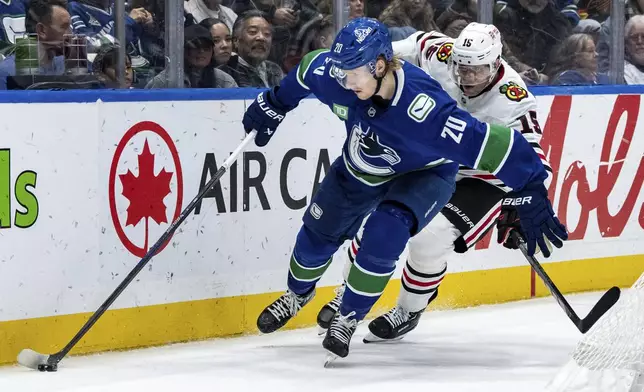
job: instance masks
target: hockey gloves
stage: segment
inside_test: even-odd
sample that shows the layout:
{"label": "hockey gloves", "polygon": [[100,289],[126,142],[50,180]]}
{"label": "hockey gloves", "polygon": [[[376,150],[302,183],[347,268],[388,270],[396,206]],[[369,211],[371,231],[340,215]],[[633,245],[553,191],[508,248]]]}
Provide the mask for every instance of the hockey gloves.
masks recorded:
{"label": "hockey gloves", "polygon": [[545,186],[541,183],[529,184],[519,191],[513,192],[502,203],[506,206],[511,205],[516,208],[527,247],[528,255],[533,256],[538,245],[545,257],[549,257],[551,253],[547,243],[548,239],[555,246],[560,249],[563,245],[562,240],[567,240],[568,236],[565,226],[560,223],[553,210],[547,194]]}
{"label": "hockey gloves", "polygon": [[[518,249],[520,239],[524,237],[516,208],[511,205],[502,205],[501,212],[497,222],[497,243],[501,244],[508,249]],[[518,235],[512,235],[514,231]]]}
{"label": "hockey gloves", "polygon": [[280,87],[276,87],[265,91],[259,94],[254,102],[249,106],[244,115],[242,122],[245,129],[246,133],[250,133],[253,129],[257,130],[257,134],[255,138],[255,142],[257,146],[261,147],[267,144],[281,122],[284,118],[289,109],[281,105],[275,96],[276,91]]}

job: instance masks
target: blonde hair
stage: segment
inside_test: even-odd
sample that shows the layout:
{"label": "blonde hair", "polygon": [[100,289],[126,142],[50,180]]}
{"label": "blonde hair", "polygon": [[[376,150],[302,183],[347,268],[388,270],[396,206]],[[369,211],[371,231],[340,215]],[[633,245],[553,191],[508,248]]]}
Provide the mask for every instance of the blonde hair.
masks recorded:
{"label": "blonde hair", "polygon": [[391,60],[387,62],[387,69],[393,71],[395,71],[403,67],[399,56],[395,54]]}

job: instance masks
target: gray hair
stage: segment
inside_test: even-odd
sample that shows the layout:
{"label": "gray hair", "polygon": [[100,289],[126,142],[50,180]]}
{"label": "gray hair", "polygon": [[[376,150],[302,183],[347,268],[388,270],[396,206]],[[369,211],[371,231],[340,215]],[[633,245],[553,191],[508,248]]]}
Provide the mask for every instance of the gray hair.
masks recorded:
{"label": "gray hair", "polygon": [[625,31],[624,36],[627,37],[635,26],[637,24],[643,24],[644,26],[644,15],[636,15],[631,17],[628,21],[625,26]]}

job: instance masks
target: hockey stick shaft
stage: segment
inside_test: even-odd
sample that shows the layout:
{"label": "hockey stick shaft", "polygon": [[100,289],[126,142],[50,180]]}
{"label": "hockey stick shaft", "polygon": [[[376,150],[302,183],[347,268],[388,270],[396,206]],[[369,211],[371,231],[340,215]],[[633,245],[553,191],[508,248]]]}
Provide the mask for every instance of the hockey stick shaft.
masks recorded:
{"label": "hockey stick shaft", "polygon": [[558,303],[573,323],[578,324],[580,319],[566,299],[535,257],[528,255],[527,249],[525,243],[519,238],[519,247],[522,253],[535,272],[540,278]]}
{"label": "hockey stick shaft", "polygon": [[65,357],[69,352],[83,337],[93,326],[108,309],[153,257],[161,246],[169,239],[181,224],[190,214],[194,209],[199,201],[203,199],[207,192],[220,181],[221,178],[235,161],[239,155],[255,137],[257,131],[251,131],[241,143],[225,161],[212,178],[195,197],[163,234],[119,285],[93,314],[77,333],[62,350],[52,355],[47,363],[57,363]]}
{"label": "hockey stick shaft", "polygon": [[[535,257],[528,254],[526,245],[522,239],[518,237],[519,248],[535,272],[541,279],[552,295],[569,318],[583,335],[619,300],[620,294],[619,288],[613,287],[607,291],[593,307],[585,319],[580,319],[579,317],[558,288]],[[515,232],[513,236],[518,236]]]}

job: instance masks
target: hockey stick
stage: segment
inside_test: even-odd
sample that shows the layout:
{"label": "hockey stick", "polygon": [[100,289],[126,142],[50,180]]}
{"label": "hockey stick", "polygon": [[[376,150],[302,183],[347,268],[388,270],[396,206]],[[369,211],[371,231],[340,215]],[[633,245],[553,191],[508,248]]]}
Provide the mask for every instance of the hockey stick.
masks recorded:
{"label": "hockey stick", "polygon": [[519,244],[519,248],[535,272],[541,279],[552,295],[569,318],[583,335],[620,299],[621,290],[617,287],[613,287],[608,290],[593,307],[584,319],[580,319],[579,317],[570,305],[557,287],[545,271],[537,259],[533,256],[529,256],[526,245],[522,238],[517,238],[517,234],[513,233]]}
{"label": "hockey stick", "polygon": [[50,355],[42,354],[30,349],[23,349],[18,356],[18,363],[26,367],[43,371],[53,372],[57,370],[58,364],[92,327],[107,310],[152,258],[160,247],[167,241],[180,225],[194,209],[196,205],[206,194],[221,178],[249,143],[254,140],[256,133],[253,129],[225,161],[212,178],[203,188],[157,241],[105,301],[95,312],[63,349],[56,353]]}

